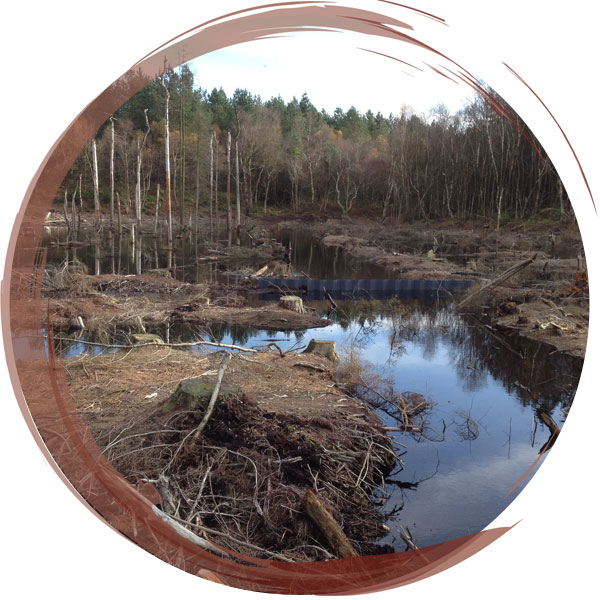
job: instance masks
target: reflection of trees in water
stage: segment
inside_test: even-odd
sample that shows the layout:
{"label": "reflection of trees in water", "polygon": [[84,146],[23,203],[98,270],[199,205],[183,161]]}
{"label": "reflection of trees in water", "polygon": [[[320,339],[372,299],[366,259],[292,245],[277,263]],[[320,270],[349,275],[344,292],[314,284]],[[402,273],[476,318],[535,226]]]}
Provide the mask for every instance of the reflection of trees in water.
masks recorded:
{"label": "reflection of trees in water", "polygon": [[406,343],[418,344],[422,349],[424,359],[430,361],[443,346],[466,391],[475,391],[485,387],[489,373],[497,380],[501,381],[509,394],[516,396],[524,406],[532,405],[549,413],[559,404],[567,405],[571,400],[579,380],[582,364],[580,359],[559,353],[553,353],[552,348],[532,341],[520,338],[509,342],[512,352],[476,321],[457,314],[437,303],[425,303],[419,300],[411,301],[362,301],[343,302],[330,318],[346,329],[358,324],[360,329],[356,342],[363,346],[374,339],[383,325],[382,319],[387,318],[390,325],[388,342],[390,346],[390,359],[397,358],[405,352]]}
{"label": "reflection of trees in water", "polygon": [[553,353],[550,347],[520,338],[513,351],[504,346],[481,326],[444,308],[439,310],[415,308],[407,314],[390,316],[396,345],[409,341],[423,346],[423,357],[429,361],[443,343],[450,354],[452,363],[466,390],[474,391],[485,386],[488,372],[496,379],[502,382],[507,392],[517,397],[524,406],[533,405],[550,413],[559,403],[568,404],[578,384],[582,364],[580,360],[560,353]]}
{"label": "reflection of trees in water", "polygon": [[349,301],[339,302],[338,308],[334,311],[330,313],[328,318],[341,327],[344,331],[356,325],[368,330],[371,326],[377,326],[380,322],[382,317],[389,312],[389,305],[384,302],[376,300],[353,300]]}

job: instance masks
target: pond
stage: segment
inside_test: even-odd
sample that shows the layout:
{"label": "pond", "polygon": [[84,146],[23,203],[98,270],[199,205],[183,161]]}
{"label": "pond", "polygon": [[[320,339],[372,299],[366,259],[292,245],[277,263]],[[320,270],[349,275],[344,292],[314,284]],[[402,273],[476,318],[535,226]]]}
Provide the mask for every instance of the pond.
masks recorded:
{"label": "pond", "polygon": [[[538,344],[525,344],[511,352],[489,331],[475,320],[459,315],[440,303],[412,302],[342,301],[330,316],[335,322],[322,329],[291,332],[268,331],[218,325],[208,328],[209,338],[222,343],[261,348],[274,341],[283,351],[291,349],[301,350],[312,338],[334,340],[344,362],[351,351],[358,356],[365,369],[391,381],[396,391],[422,394],[433,405],[425,417],[425,428],[417,435],[391,431],[405,465],[404,469],[391,475],[384,489],[375,493],[384,500],[380,509],[396,513],[387,524],[392,529],[386,541],[400,551],[405,548],[400,528],[408,526],[417,545],[423,547],[479,531],[489,524],[513,499],[534,474],[535,468],[511,495],[506,495],[538,457],[549,438],[549,432],[539,418],[539,411],[544,411],[560,424],[575,393],[581,367],[580,360],[556,353]],[[172,340],[190,341],[197,338],[198,332],[171,326],[167,336]],[[86,348],[82,343],[63,350],[65,357],[80,353]],[[386,426],[393,427],[398,423],[381,409],[378,413]],[[155,333],[167,337],[166,327]]]}
{"label": "pond", "polygon": [[[351,349],[358,354],[367,369],[391,380],[396,391],[422,394],[434,405],[426,417],[426,426],[422,434],[390,433],[398,444],[406,468],[389,478],[399,483],[388,483],[383,491],[383,511],[398,511],[388,524],[391,529],[387,541],[398,550],[404,550],[400,527],[409,526],[417,546],[423,547],[479,531],[503,511],[532,477],[535,468],[511,495],[506,495],[538,457],[549,438],[549,432],[539,419],[537,411],[545,411],[559,424],[563,419],[577,387],[581,365],[579,360],[555,353],[539,344],[526,343],[512,353],[490,332],[478,322],[456,314],[449,308],[435,303],[411,302],[393,304],[363,302],[339,302],[335,323],[323,329],[301,332],[254,331],[242,328],[212,327],[211,334],[220,342],[254,347],[274,341],[284,350],[305,346],[312,338],[334,340],[344,360]],[[382,411],[378,411],[385,425],[392,427],[398,423]]]}
{"label": "pond", "polygon": [[[396,391],[422,394],[432,405],[424,417],[424,426],[418,434],[390,432],[405,468],[390,475],[385,487],[374,492],[384,512],[390,513],[390,532],[385,540],[400,552],[407,547],[401,537],[403,527],[409,527],[417,547],[424,547],[481,530],[502,512],[531,478],[543,460],[512,490],[530,466],[538,459],[549,438],[549,431],[540,419],[541,411],[551,416],[559,426],[564,419],[577,388],[583,360],[552,351],[547,346],[525,341],[510,345],[484,325],[485,315],[471,316],[455,314],[446,297],[397,300],[393,292],[377,299],[340,300],[332,313],[327,302],[319,299],[306,300],[319,314],[327,313],[333,324],[321,329],[290,332],[212,325],[202,332],[167,324],[157,333],[173,341],[191,341],[201,333],[219,342],[260,348],[274,341],[283,351],[305,347],[312,338],[335,341],[343,363],[351,352],[367,372],[389,380]],[[332,250],[307,241],[307,236],[294,237],[293,271],[322,279],[387,279],[389,274],[343,257],[332,260]],[[100,253],[102,269],[111,272],[113,253],[88,247],[79,249],[79,259],[92,265]],[[182,278],[200,281],[216,277],[217,270],[212,266],[195,267],[181,271]],[[141,269],[163,267],[162,256],[153,255],[156,240],[148,240]],[[122,239],[121,273],[135,268],[135,260]],[[82,353],[87,346],[78,343],[60,348],[65,357]],[[396,421],[382,410],[378,412],[386,427],[395,427]],[[179,265],[190,258],[181,239]],[[254,297],[252,303],[259,306],[264,300]],[[56,249],[55,260],[62,259]]]}

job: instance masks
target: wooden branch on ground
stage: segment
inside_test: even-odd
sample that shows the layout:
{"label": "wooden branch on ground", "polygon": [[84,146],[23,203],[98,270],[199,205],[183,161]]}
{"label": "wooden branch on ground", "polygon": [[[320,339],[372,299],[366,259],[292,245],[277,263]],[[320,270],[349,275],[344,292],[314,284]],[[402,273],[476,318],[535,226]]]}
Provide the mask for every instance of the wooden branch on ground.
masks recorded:
{"label": "wooden branch on ground", "polygon": [[259,277],[265,275],[269,269],[269,265],[265,265],[254,273],[252,276],[255,277]]}
{"label": "wooden branch on ground", "polygon": [[[182,526],[184,524],[198,529],[212,535],[220,536],[236,544],[250,548],[282,561],[289,562],[295,562],[287,556],[267,550],[249,542],[237,539],[227,533],[212,529],[199,524],[195,524],[176,517],[165,515],[171,522],[167,521],[170,525],[172,522],[176,524],[182,529],[193,536],[198,537]],[[197,538],[207,543],[212,545],[210,541]],[[156,513],[159,509],[154,509]],[[221,552],[223,551],[216,547],[216,548]]]}
{"label": "wooden branch on ground", "polygon": [[217,376],[217,380],[205,413],[202,420],[198,426],[194,434],[194,438],[197,439],[201,434],[212,414],[220,389],[223,376],[228,364],[231,359],[231,354],[227,352],[219,367]]}
{"label": "wooden branch on ground", "polygon": [[211,542],[198,536],[184,527],[172,517],[159,509],[155,505],[151,508],[158,517],[173,528],[179,535],[204,549],[224,558],[230,558],[230,556]]}
{"label": "wooden branch on ground", "polygon": [[333,552],[338,556],[344,558],[359,556],[339,525],[313,492],[309,490],[304,497],[303,504],[305,510],[307,514],[324,536]]}
{"label": "wooden branch on ground", "polygon": [[274,347],[274,348],[278,350],[281,358],[283,358],[285,354],[285,352],[283,352],[279,345],[273,342],[270,342],[267,347],[270,349]]}
{"label": "wooden branch on ground", "polygon": [[154,346],[158,345],[166,347],[188,347],[200,345],[204,345],[235,350],[252,353],[257,353],[258,351],[254,349],[233,345],[205,341],[201,340],[192,342],[170,343],[165,343],[159,344],[155,342],[144,343],[132,345],[120,344],[106,344],[84,340],[81,340],[69,338],[53,338],[54,340],[63,341],[69,341],[87,345],[107,348],[126,349],[140,348],[150,346]]}
{"label": "wooden branch on ground", "polygon": [[337,305],[334,301],[331,296],[327,291],[326,288],[323,288],[324,294],[326,298],[329,302],[333,310],[337,309]]}
{"label": "wooden branch on ground", "polygon": [[470,301],[470,300],[484,291],[493,288],[507,280],[534,262],[537,257],[537,253],[531,257],[518,263],[504,272],[496,278],[474,291],[457,304],[457,308],[461,307]]}

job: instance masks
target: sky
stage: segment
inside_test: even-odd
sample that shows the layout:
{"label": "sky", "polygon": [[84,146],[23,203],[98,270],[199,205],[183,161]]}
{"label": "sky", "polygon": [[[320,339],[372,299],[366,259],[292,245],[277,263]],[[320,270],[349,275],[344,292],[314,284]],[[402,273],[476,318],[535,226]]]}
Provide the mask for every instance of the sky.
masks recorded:
{"label": "sky", "polygon": [[324,109],[331,114],[339,106],[346,112],[352,105],[364,114],[369,109],[376,113],[380,111],[384,116],[401,113],[403,105],[409,106],[417,113],[427,115],[432,107],[444,103],[452,113],[461,108],[466,100],[473,97],[473,91],[464,84],[459,84],[435,74],[423,61],[434,65],[432,55],[407,46],[403,50],[401,58],[419,68],[413,68],[391,59],[359,48],[369,48],[378,52],[398,55],[398,45],[388,48],[389,40],[374,40],[371,36],[333,31],[323,32],[305,32],[286,37],[276,37],[237,45],[202,56],[189,63],[198,85],[209,90],[222,87],[229,97],[238,88],[245,88],[265,101],[278,94],[288,103],[294,96],[299,99],[305,91],[318,110]]}

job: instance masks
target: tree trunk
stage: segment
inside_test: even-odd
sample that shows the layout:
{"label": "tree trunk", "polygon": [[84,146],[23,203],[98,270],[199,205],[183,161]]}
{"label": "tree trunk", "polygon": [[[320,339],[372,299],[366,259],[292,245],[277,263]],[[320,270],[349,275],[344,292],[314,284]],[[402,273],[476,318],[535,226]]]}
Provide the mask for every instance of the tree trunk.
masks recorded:
{"label": "tree trunk", "polygon": [[228,132],[227,143],[227,178],[226,193],[227,215],[227,229],[228,239],[231,240],[232,224],[231,194],[231,134],[232,133]]}
{"label": "tree trunk", "polygon": [[100,224],[100,214],[99,191],[99,185],[98,170],[97,157],[96,142],[93,138],[92,143],[93,181],[94,191],[94,198],[95,220],[96,228],[99,228]]}
{"label": "tree trunk", "polygon": [[165,112],[165,169],[166,191],[167,217],[168,254],[168,262],[167,267],[169,270],[172,266],[172,257],[173,241],[172,237],[171,190],[170,157],[169,119],[169,106],[170,94],[163,76],[161,82],[165,90],[166,95]]}
{"label": "tree trunk", "polygon": [[136,168],[136,191],[135,198],[136,220],[138,230],[141,230],[142,193],[141,167],[142,165],[143,150],[150,128],[147,113],[149,109],[144,109],[144,113],[146,124],[146,130],[141,145],[138,137],[138,150]]}
{"label": "tree trunk", "polygon": [[219,192],[219,188],[218,184],[219,176],[219,146],[218,139],[215,134],[216,149],[215,158],[215,215],[216,231],[218,236],[219,230]]}
{"label": "tree trunk", "polygon": [[214,150],[213,145],[214,133],[210,140],[210,188],[209,211],[209,215],[210,239],[213,240],[214,234],[213,206],[214,200]]}
{"label": "tree trunk", "polygon": [[114,160],[115,139],[114,122],[114,117],[110,116],[111,128],[111,139],[110,162],[110,224],[111,230],[114,226]]}
{"label": "tree trunk", "polygon": [[160,198],[160,184],[157,184],[156,200],[155,211],[154,234],[156,235],[158,231],[159,210]]}
{"label": "tree trunk", "polygon": [[197,245],[199,222],[199,209],[200,187],[200,139],[198,139],[197,147],[196,166],[196,178],[195,185],[196,189],[195,200],[195,224],[194,229],[196,245]]}
{"label": "tree trunk", "polygon": [[236,139],[235,149],[236,151],[236,223],[238,246],[240,243],[240,237],[241,217],[240,194],[240,182],[239,159],[239,155],[238,140]]}
{"label": "tree trunk", "polygon": [[308,346],[304,352],[307,353],[317,354],[327,358],[333,362],[339,362],[339,355],[337,354],[335,341],[311,339]]}
{"label": "tree trunk", "polygon": [[180,78],[180,135],[181,157],[181,184],[180,207],[180,230],[183,232],[185,216],[185,129],[184,106],[184,93],[183,78]]}

